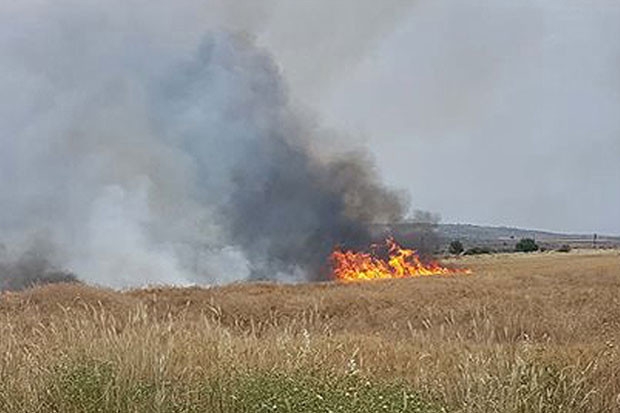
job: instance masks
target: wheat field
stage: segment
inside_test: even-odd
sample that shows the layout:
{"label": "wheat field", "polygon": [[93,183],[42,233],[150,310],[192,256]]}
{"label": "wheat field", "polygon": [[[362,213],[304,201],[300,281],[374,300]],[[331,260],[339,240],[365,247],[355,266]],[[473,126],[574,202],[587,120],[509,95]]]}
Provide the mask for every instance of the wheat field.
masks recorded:
{"label": "wheat field", "polygon": [[620,360],[617,348],[620,337],[620,251],[575,251],[568,254],[549,253],[478,256],[453,260],[453,264],[471,268],[474,274],[352,284],[323,283],[295,285],[248,283],[209,288],[153,288],[120,292],[83,285],[61,284],[44,286],[17,293],[5,293],[0,296],[0,411],[5,412],[518,412],[620,412]]}

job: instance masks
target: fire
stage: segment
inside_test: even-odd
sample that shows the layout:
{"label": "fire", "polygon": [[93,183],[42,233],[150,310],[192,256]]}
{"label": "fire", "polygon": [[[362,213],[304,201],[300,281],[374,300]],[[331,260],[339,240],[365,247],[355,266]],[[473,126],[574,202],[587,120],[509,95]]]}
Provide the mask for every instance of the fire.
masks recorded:
{"label": "fire", "polygon": [[382,279],[407,278],[415,277],[441,275],[470,274],[469,270],[446,268],[436,262],[424,263],[415,250],[403,248],[392,238],[387,238],[386,243],[388,255],[385,259],[380,257],[374,252],[370,253],[360,252],[335,250],[331,256],[334,278],[340,281],[346,282]]}

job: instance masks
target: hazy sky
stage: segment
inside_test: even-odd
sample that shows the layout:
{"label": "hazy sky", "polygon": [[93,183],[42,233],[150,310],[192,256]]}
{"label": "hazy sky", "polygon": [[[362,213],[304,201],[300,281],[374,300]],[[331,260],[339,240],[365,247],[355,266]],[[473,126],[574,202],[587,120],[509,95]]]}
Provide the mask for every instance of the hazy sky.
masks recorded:
{"label": "hazy sky", "polygon": [[[0,7],[10,25],[0,29],[11,35],[3,35],[0,44],[12,49],[15,39],[28,38],[29,25],[44,28],[48,20],[83,21],[86,32],[97,14],[119,28],[118,45],[134,30],[161,49],[166,47],[178,54],[195,49],[207,31],[223,29],[247,33],[276,58],[294,100],[322,125],[347,137],[332,144],[346,148],[362,144],[375,156],[379,170],[389,185],[410,191],[412,207],[441,213],[444,222],[467,222],[528,227],[566,231],[593,231],[620,234],[620,0],[261,0],[177,0],[131,0],[111,2],[92,0],[32,0],[4,2]],[[6,99],[9,114],[21,107]],[[113,45],[100,44],[106,51]]]}
{"label": "hazy sky", "polygon": [[444,222],[466,222],[518,226],[565,231],[595,231],[620,234],[620,1],[531,0],[527,1],[479,0],[474,1],[434,0],[410,2],[335,2],[336,6],[320,8],[313,2],[290,2],[291,6],[274,8],[267,23],[259,31],[259,40],[274,52],[297,100],[318,110],[322,122],[351,136],[351,141],[362,139],[377,159],[377,164],[388,184],[409,190],[413,207],[440,212]]}

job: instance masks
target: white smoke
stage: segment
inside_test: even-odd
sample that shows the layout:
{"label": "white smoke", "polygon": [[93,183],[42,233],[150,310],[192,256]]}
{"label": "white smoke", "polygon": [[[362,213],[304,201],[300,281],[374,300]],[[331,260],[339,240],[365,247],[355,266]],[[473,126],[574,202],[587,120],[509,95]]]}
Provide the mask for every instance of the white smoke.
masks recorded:
{"label": "white smoke", "polygon": [[[224,2],[201,3],[187,0],[173,6],[165,2],[38,2],[7,5],[0,21],[0,209],[0,240],[15,258],[28,249],[33,239],[44,239],[54,247],[54,265],[73,272],[89,282],[118,287],[158,283],[221,282],[247,278],[257,268],[290,280],[302,277],[332,242],[364,235],[361,227],[377,216],[399,216],[399,200],[382,189],[371,172],[343,175],[332,184],[326,179],[327,169],[309,153],[310,139],[318,132],[293,110],[276,64],[268,52],[256,46],[255,36],[239,30],[260,30],[273,3],[260,7],[249,1],[240,15]],[[364,200],[375,193],[381,201],[369,203],[372,209],[363,213],[347,204],[347,199]],[[292,253],[320,244],[316,251],[305,257],[298,268]],[[340,181],[362,180],[348,193],[335,185],[350,186]],[[276,193],[269,197],[263,195],[274,188]],[[346,172],[354,162],[345,161]]]}
{"label": "white smoke", "polygon": [[[156,99],[169,99],[161,89],[170,79],[183,81],[183,68],[199,45],[174,50],[152,33],[156,20],[135,26],[131,19],[145,16],[136,13],[136,5],[126,8],[119,3],[102,7],[66,3],[58,9],[47,4],[42,10],[19,9],[2,21],[0,94],[3,116],[0,133],[0,224],[2,239],[16,258],[31,246],[33,240],[43,237],[55,246],[55,262],[91,282],[113,286],[128,286],[155,283],[215,282],[224,268],[228,279],[245,278],[249,274],[242,255],[230,246],[211,215],[213,206],[223,200],[226,175],[234,161],[235,139],[245,139],[249,132],[241,130],[236,137],[231,129],[244,127],[226,118],[227,112],[247,101],[247,87],[236,82],[246,76],[261,76],[265,73],[228,74],[233,69],[224,67],[228,53],[241,55],[227,34],[205,33],[202,37],[216,49],[213,62],[206,62],[205,70],[218,78],[204,80],[217,89],[204,96],[183,96],[188,108],[170,108]],[[240,264],[225,266],[232,254]],[[169,93],[176,93],[171,83]],[[124,17],[123,11],[134,13]]]}

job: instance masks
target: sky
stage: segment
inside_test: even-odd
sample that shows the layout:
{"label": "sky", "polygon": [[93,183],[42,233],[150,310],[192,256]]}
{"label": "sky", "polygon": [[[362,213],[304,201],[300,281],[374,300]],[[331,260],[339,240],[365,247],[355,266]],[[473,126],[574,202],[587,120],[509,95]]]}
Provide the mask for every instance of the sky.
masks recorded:
{"label": "sky", "polygon": [[597,0],[589,1],[529,0],[525,1],[483,0],[469,1],[437,0],[408,2],[363,2],[339,1],[333,9],[317,7],[317,2],[297,2],[270,10],[265,24],[257,29],[258,41],[273,52],[297,102],[312,109],[325,127],[339,132],[353,145],[364,145],[375,156],[377,165],[387,184],[409,191],[412,207],[440,213],[444,221],[514,226],[569,232],[593,232],[620,234],[620,2]]}
{"label": "sky", "polygon": [[[436,212],[447,222],[491,224],[575,232],[620,233],[620,2],[613,0],[381,0],[302,0],[298,1],[208,0],[135,0],[102,2],[91,0],[30,0],[5,2],[1,7],[7,23],[0,30],[0,46],[21,57],[20,63],[5,53],[2,65],[9,95],[17,97],[0,101],[8,117],[5,126],[17,123],[21,112],[30,113],[29,98],[41,92],[44,76],[37,75],[31,83],[19,64],[38,69],[44,61],[52,62],[46,74],[62,68],[81,46],[81,39],[98,38],[97,29],[116,30],[117,35],[105,34],[84,58],[96,60],[105,55],[121,62],[112,69],[120,73],[143,59],[152,60],[153,72],[162,70],[165,59],[150,59],[147,50],[133,53],[131,42],[157,47],[159,56],[191,54],[210,31],[225,30],[247,34],[274,59],[287,86],[289,97],[305,117],[323,131],[316,146],[345,151],[362,146],[374,157],[377,170],[388,185],[409,192],[411,208]],[[107,76],[110,72],[80,68],[66,76]],[[73,27],[75,35],[64,36],[58,26]],[[62,75],[53,81],[64,82]]]}

